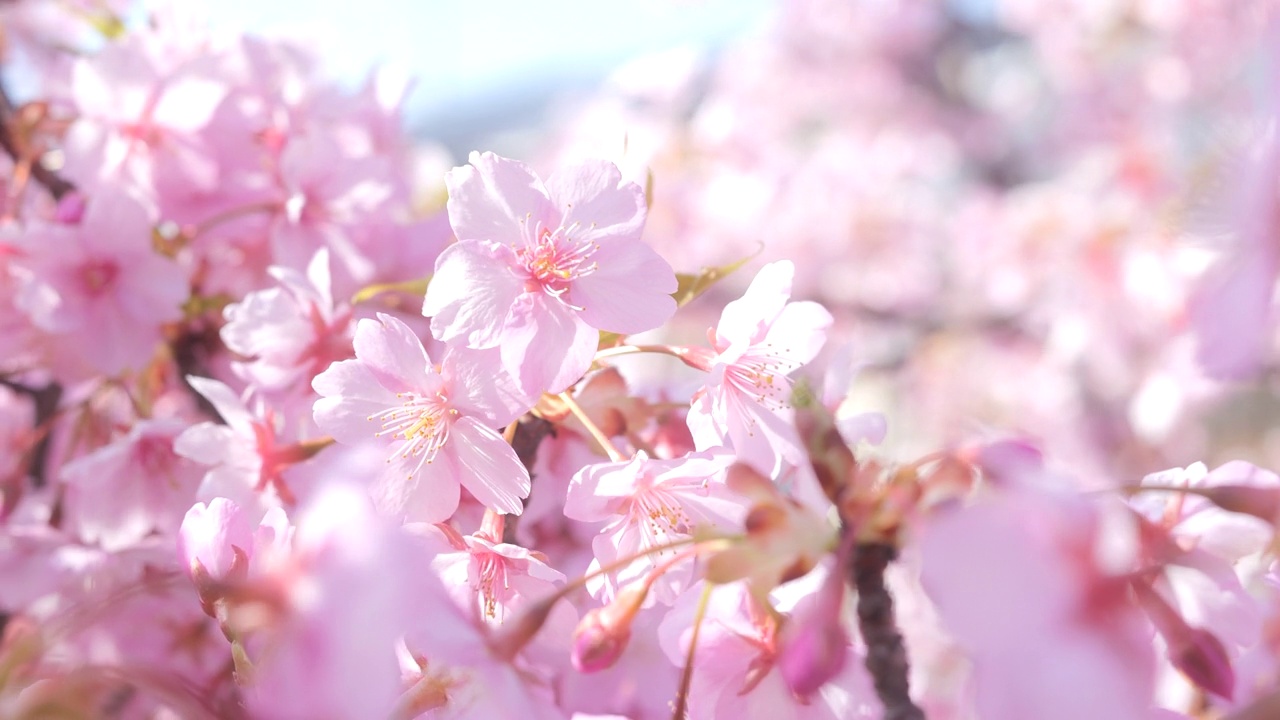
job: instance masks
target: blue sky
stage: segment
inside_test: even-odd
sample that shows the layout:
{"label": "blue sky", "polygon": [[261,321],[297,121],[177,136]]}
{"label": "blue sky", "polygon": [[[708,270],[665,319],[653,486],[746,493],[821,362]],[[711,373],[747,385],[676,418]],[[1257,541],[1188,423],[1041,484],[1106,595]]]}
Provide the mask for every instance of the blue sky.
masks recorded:
{"label": "blue sky", "polygon": [[355,84],[374,63],[395,62],[418,77],[407,115],[411,124],[458,123],[460,118],[530,111],[565,89],[591,86],[624,61],[651,51],[690,45],[712,48],[724,40],[763,25],[772,2],[768,0],[472,0],[360,0],[224,0],[210,4],[213,24],[221,28],[316,39],[325,50],[331,72]]}

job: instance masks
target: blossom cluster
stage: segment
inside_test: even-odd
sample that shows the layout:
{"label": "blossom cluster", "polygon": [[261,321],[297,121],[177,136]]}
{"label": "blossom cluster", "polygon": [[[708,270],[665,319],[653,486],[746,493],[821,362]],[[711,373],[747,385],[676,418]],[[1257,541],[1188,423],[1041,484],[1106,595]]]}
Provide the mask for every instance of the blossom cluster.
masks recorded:
{"label": "blossom cluster", "polygon": [[[1277,23],[1272,3],[986,3],[993,17],[968,16],[957,3],[780,3],[774,33],[729,50],[707,77],[665,72],[661,88],[625,70],[541,157],[529,163],[479,150],[451,170],[400,128],[408,81],[378,70],[354,93],[329,82],[308,50],[279,40],[211,33],[190,3],[17,1],[0,5],[1,58],[30,66],[35,95],[0,96],[0,718],[491,719],[1141,719],[1262,718],[1280,712],[1280,482],[1265,432],[1274,346]],[[1188,147],[1184,130],[1211,115],[1249,118],[1224,148]],[[626,155],[592,145],[620,123],[629,128]],[[1228,428],[1245,407],[1258,427]]]}

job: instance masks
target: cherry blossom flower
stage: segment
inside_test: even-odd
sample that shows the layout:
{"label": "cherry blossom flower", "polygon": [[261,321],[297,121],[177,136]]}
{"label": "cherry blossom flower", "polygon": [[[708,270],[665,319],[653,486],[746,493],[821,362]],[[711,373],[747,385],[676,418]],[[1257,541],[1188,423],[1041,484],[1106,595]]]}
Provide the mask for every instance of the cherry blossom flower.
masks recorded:
{"label": "cherry blossom flower", "polygon": [[192,51],[197,42],[164,46],[160,34],[136,34],[106,46],[99,55],[79,58],[71,72],[71,98],[80,115],[69,129],[66,142],[68,169],[75,180],[95,192],[123,179],[152,199],[162,195],[179,195],[215,189],[218,179],[218,164],[199,134],[229,90],[225,79],[217,78],[207,57]]}
{"label": "cherry blossom flower", "polygon": [[316,424],[344,444],[376,443],[388,449],[387,465],[371,489],[379,511],[403,515],[414,521],[437,522],[448,519],[458,507],[460,487],[465,487],[482,505],[503,513],[519,514],[530,489],[529,474],[510,447],[493,428],[507,424],[525,409],[521,395],[483,363],[467,361],[456,352],[447,352],[438,367],[433,365],[421,343],[408,326],[392,316],[383,314],[358,322],[354,339],[355,359],[337,362],[314,379],[313,386],[321,397],[313,407]]}
{"label": "cherry blossom flower", "polygon": [[471,165],[453,169],[447,177],[449,218],[459,242],[441,253],[424,301],[423,314],[432,318],[432,333],[440,340],[477,349],[500,347],[503,365],[529,395],[560,391],[578,380],[590,365],[601,330],[630,334],[655,328],[671,316],[677,306],[669,294],[676,290],[676,279],[669,265],[639,239],[646,213],[643,192],[637,185],[623,181],[616,166],[600,161],[562,169],[543,182],[523,164],[488,153],[470,155]]}
{"label": "cherry blossom flower", "polygon": [[280,286],[250,293],[240,302],[228,305],[223,312],[226,323],[221,330],[221,336],[228,349],[242,356],[244,360],[233,365],[237,373],[260,389],[278,391],[293,387],[309,387],[311,380],[334,361],[348,358],[351,354],[349,331],[350,309],[336,308],[331,293],[328,252],[322,248],[308,265],[306,276],[289,268],[276,266],[268,269]]}
{"label": "cherry blossom flower", "polygon": [[387,718],[401,693],[396,650],[397,640],[416,623],[429,595],[444,596],[443,588],[431,575],[409,537],[375,513],[367,497],[357,488],[337,482],[324,487],[299,516],[290,553],[278,555],[249,586],[257,591],[239,593],[248,601],[230,610],[230,623],[246,622],[251,627],[267,611],[272,620],[250,646],[253,653],[254,683],[248,690],[248,705],[257,717]]}
{"label": "cherry blossom flower", "polygon": [[728,444],[738,454],[738,458],[768,475],[777,475],[785,464],[798,465],[805,458],[793,423],[794,413],[789,404],[791,388],[788,374],[813,359],[823,346],[832,317],[822,306],[812,302],[789,302],[795,266],[788,260],[765,265],[753,280],[743,297],[728,304],[710,337],[715,353],[709,357],[693,357],[693,364],[712,373],[704,389],[695,396],[687,421],[699,450]]}
{"label": "cherry blossom flower", "polygon": [[79,224],[33,222],[19,241],[26,254],[14,263],[21,282],[16,302],[38,328],[53,334],[63,346],[96,348],[92,353],[83,354],[82,361],[102,373],[112,375],[140,367],[152,357],[161,338],[161,325],[182,318],[181,305],[189,295],[185,274],[177,264],[152,250],[152,223],[141,203],[125,193],[105,188],[90,198]]}
{"label": "cherry blossom flower", "polygon": [[[826,570],[819,570],[773,591],[776,614],[764,609],[743,582],[713,587],[698,636],[687,710],[689,720],[711,720],[726,718],[809,720],[866,719],[881,717],[882,709],[875,700],[862,661],[851,644],[846,644],[843,670],[807,700],[799,700],[788,685],[779,664],[781,651],[779,617],[794,616],[810,603]],[[670,661],[683,667],[692,636],[695,608],[704,587],[698,584],[683,594],[659,627],[659,639]]]}
{"label": "cherry blossom flower", "polygon": [[1108,513],[1084,500],[1027,490],[984,498],[972,505],[940,513],[922,533],[922,584],[936,605],[946,630],[968,651],[975,664],[978,715],[989,720],[1035,717],[1048,719],[1089,717],[1102,719],[1143,718],[1150,709],[1155,677],[1155,657],[1148,624],[1125,590],[1126,576],[1136,561],[1135,527],[1114,522],[1124,513]]}
{"label": "cherry blossom flower", "polygon": [[478,618],[487,623],[500,624],[517,608],[532,600],[539,600],[554,593],[556,584],[564,581],[564,575],[550,566],[537,554],[517,545],[502,542],[500,516],[491,512],[486,515],[486,525],[475,533],[463,536],[445,525],[424,527],[422,532],[440,535],[436,542],[445,551],[436,553],[432,565],[462,608],[473,611]]}
{"label": "cherry blossom flower", "polygon": [[274,412],[258,403],[259,412],[253,412],[227,385],[215,380],[191,376],[186,379],[195,390],[212,404],[226,424],[206,422],[189,427],[175,441],[174,449],[178,454],[210,467],[206,473],[197,494],[201,498],[229,497],[244,507],[257,506],[263,511],[280,503],[293,504],[297,499],[284,474],[291,466],[310,457],[315,449],[296,443],[282,442],[282,421]]}
{"label": "cherry blossom flower", "polygon": [[[588,522],[608,521],[591,544],[596,558],[591,568],[606,566],[622,558],[692,536],[696,529],[737,528],[746,514],[746,502],[727,488],[723,476],[733,457],[724,451],[693,453],[677,459],[651,459],[642,450],[629,462],[591,464],[578,472],[570,483],[564,513],[568,518]],[[679,553],[679,548],[645,556],[620,571],[604,575],[589,587],[605,601],[611,600],[621,587],[642,579]],[[693,563],[681,563],[665,571],[653,586],[652,596],[669,605],[692,580]]]}
{"label": "cherry blossom flower", "polygon": [[174,449],[175,440],[185,429],[185,424],[174,420],[145,420],[136,423],[125,437],[68,463],[61,468],[61,476],[67,484],[66,507],[68,519],[85,541],[98,543],[110,550],[126,547],[153,532],[171,535],[177,530],[205,471],[203,467],[177,454]]}

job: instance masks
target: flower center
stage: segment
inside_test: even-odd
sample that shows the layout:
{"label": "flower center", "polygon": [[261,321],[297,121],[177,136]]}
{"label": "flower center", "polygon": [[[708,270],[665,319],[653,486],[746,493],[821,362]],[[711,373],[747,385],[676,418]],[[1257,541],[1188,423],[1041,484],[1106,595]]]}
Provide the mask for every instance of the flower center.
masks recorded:
{"label": "flower center", "polygon": [[667,492],[658,488],[651,487],[639,490],[633,497],[632,515],[639,523],[652,547],[674,539],[670,535],[686,535],[692,532],[693,522],[680,503]]}
{"label": "flower center", "polygon": [[119,265],[111,260],[98,260],[89,262],[82,267],[80,273],[83,286],[87,294],[91,296],[98,296],[104,294],[114,283],[119,273]]}
{"label": "flower center", "polygon": [[578,310],[582,308],[570,304],[561,296],[570,289],[572,281],[595,272],[597,264],[588,260],[599,247],[597,243],[572,240],[569,234],[577,224],[553,230],[539,226],[536,242],[527,243],[524,248],[517,250],[517,255],[528,275],[525,288],[527,292],[541,291],[559,300],[567,306]]}
{"label": "flower center", "polygon": [[397,452],[404,458],[423,456],[424,462],[431,463],[440,449],[447,443],[452,419],[458,415],[457,411],[451,408],[444,394],[439,392],[433,396],[421,396],[415,393],[396,393],[403,400],[402,405],[389,408],[368,417],[369,421],[382,420],[381,428],[374,437],[390,436],[399,439],[400,446]]}
{"label": "flower center", "polygon": [[725,370],[725,381],[742,393],[753,398],[759,404],[774,410],[785,409],[788,405],[791,388],[791,381],[786,375],[794,368],[791,363],[773,356],[756,354],[745,354],[737,361],[727,366]]}
{"label": "flower center", "polygon": [[476,559],[479,566],[479,589],[481,597],[482,610],[485,617],[491,620],[496,618],[500,599],[499,594],[505,595],[509,587],[506,563],[504,559],[496,553],[490,552],[479,553]]}

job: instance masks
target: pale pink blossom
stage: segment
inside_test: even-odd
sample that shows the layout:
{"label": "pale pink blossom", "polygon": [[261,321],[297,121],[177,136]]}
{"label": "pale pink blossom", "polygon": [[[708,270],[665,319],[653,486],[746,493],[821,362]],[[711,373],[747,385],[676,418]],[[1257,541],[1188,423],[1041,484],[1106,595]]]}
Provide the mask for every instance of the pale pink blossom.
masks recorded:
{"label": "pale pink blossom", "polygon": [[212,379],[189,376],[187,380],[193,389],[210,402],[224,421],[199,423],[187,429],[176,439],[174,447],[178,454],[209,467],[197,493],[197,498],[210,500],[216,497],[229,497],[244,507],[255,506],[262,511],[280,504],[296,503],[296,496],[285,475],[291,466],[308,458],[310,454],[301,444],[283,441],[283,420],[270,408],[258,401],[253,410],[225,384]]}
{"label": "pale pink blossom", "polygon": [[252,627],[265,610],[272,619],[251,642],[254,678],[247,692],[249,709],[258,717],[315,717],[357,719],[388,717],[400,694],[401,686],[396,655],[397,640],[415,623],[432,595],[443,596],[443,588],[432,578],[412,540],[375,512],[366,496],[353,486],[336,483],[325,486],[299,516],[290,553],[277,555],[249,587],[237,597],[256,598],[229,611],[232,628]]}
{"label": "pale pink blossom", "polygon": [[529,473],[495,428],[506,425],[525,409],[523,398],[500,373],[493,374],[488,366],[450,351],[434,366],[418,338],[407,325],[392,316],[383,314],[358,322],[354,339],[355,359],[337,362],[314,379],[313,386],[320,396],[314,406],[316,424],[343,444],[379,444],[387,453],[387,465],[371,488],[376,506],[383,512],[405,515],[410,521],[437,522],[448,519],[458,507],[461,486],[487,507],[502,513],[519,514],[530,487]]}
{"label": "pale pink blossom", "polygon": [[[1222,509],[1206,498],[1191,493],[1161,492],[1154,489],[1183,487],[1206,490],[1239,487],[1280,494],[1280,476],[1242,461],[1231,461],[1209,472],[1201,462],[1152,474],[1143,478],[1143,485],[1152,488],[1135,496],[1130,502],[1153,523],[1153,554],[1167,563],[1151,587],[1184,624],[1219,641],[1232,665],[1243,655],[1274,667],[1275,655],[1264,637],[1266,617],[1274,612],[1277,590],[1261,580],[1272,561],[1271,546],[1274,528],[1257,516]],[[1190,709],[1200,677],[1189,680],[1180,673],[1165,672],[1161,685],[1161,699],[1171,706]],[[1237,703],[1246,703],[1257,696],[1253,677],[1241,676],[1232,699]]]}
{"label": "pale pink blossom", "polygon": [[694,360],[711,374],[704,389],[696,394],[687,421],[699,450],[728,444],[738,455],[738,459],[771,476],[779,473],[785,465],[799,465],[805,458],[794,424],[794,412],[790,405],[791,381],[787,375],[811,360],[822,349],[832,317],[822,306],[812,302],[790,302],[794,265],[789,261],[780,261],[762,267],[743,297],[726,305],[716,328],[709,335],[715,353]]}
{"label": "pale pink blossom", "polygon": [[[687,706],[689,720],[718,720],[722,718],[743,718],[747,720],[867,720],[880,717],[883,711],[871,688],[861,659],[853,645],[845,643],[843,669],[810,698],[799,699],[788,685],[780,666],[781,654],[779,617],[785,622],[804,613],[804,606],[815,601],[814,594],[827,572],[823,568],[774,590],[771,600],[778,614],[772,614],[759,604],[746,584],[739,582],[713,587],[699,633]],[[659,626],[659,639],[670,661],[683,668],[692,636],[695,610],[704,587],[700,583],[684,593]]]}
{"label": "pale pink blossom", "polygon": [[300,387],[308,388],[311,380],[333,362],[351,357],[350,330],[351,313],[349,308],[335,305],[331,292],[328,250],[322,249],[311,259],[305,275],[290,268],[277,266],[268,269],[278,286],[250,293],[239,302],[228,305],[223,312],[226,323],[219,332],[227,348],[244,358],[232,365],[240,375],[259,389],[277,391]]}
{"label": "pale pink blossom", "polygon": [[1101,508],[1086,500],[1026,490],[986,497],[971,505],[940,512],[923,531],[921,539],[922,584],[937,607],[944,626],[974,661],[977,714],[987,720],[1035,717],[1052,720],[1088,717],[1106,720],[1144,717],[1152,705],[1155,675],[1155,654],[1147,621],[1126,590],[1129,575],[1137,561],[1133,523],[1123,524],[1124,508]]}
{"label": "pale pink blossom", "polygon": [[96,193],[124,179],[154,200],[161,195],[180,195],[216,189],[219,178],[218,163],[200,133],[226,95],[229,88],[225,78],[219,78],[208,56],[191,50],[200,46],[196,38],[166,46],[160,34],[136,33],[108,45],[99,53],[79,58],[72,68],[70,84],[71,98],[80,115],[68,130],[66,142],[68,172],[76,182]]}
{"label": "pale pink blossom", "polygon": [[205,471],[203,467],[175,453],[174,442],[186,426],[176,420],[143,420],[137,422],[126,436],[62,466],[60,475],[66,484],[65,508],[67,519],[85,541],[99,544],[107,550],[116,550],[134,543],[153,532],[170,536],[177,530]]}
{"label": "pale pink blossom", "polygon": [[[141,368],[154,354],[162,338],[162,325],[182,318],[181,306],[190,294],[185,273],[175,262],[158,254],[152,247],[152,222],[142,204],[124,192],[105,188],[90,198],[79,224],[31,222],[20,240],[23,255],[13,261],[21,282],[16,302],[37,327],[53,335],[60,346],[82,355],[82,361],[97,371],[112,375]],[[80,351],[87,346],[95,349],[90,354]]]}
{"label": "pale pink blossom", "polygon": [[[607,522],[592,543],[595,559],[591,568],[605,567],[620,559],[692,536],[698,529],[736,531],[747,513],[747,501],[725,486],[725,472],[734,459],[726,452],[700,452],[673,459],[651,459],[641,450],[630,462],[588,464],[571,479],[563,514],[572,519],[587,522]],[[624,586],[639,581],[678,555],[681,547],[647,555],[614,573],[607,573],[589,585],[595,595],[608,602]],[[652,596],[669,605],[693,580],[693,563],[688,560],[665,570],[652,588]]]}
{"label": "pale pink blossom", "polygon": [[539,554],[517,545],[502,542],[501,533],[494,533],[494,527],[502,527],[500,522],[464,536],[446,525],[422,527],[420,532],[432,536],[439,535],[433,541],[439,550],[431,564],[461,608],[486,623],[500,625],[516,610],[532,600],[540,600],[555,593],[557,584],[565,580],[564,574],[549,566]]}
{"label": "pale pink blossom", "polygon": [[229,498],[217,497],[207,504],[200,502],[190,507],[183,519],[177,536],[177,548],[181,569],[192,582],[204,613],[222,623],[229,621],[228,612],[239,588],[266,575],[289,555],[294,531],[282,508],[274,507],[261,516],[255,527],[252,509],[243,509]]}
{"label": "pale pink blossom", "polygon": [[448,213],[459,242],[441,253],[424,301],[423,314],[432,318],[432,333],[440,340],[477,349],[500,347],[503,365],[528,393],[559,392],[578,380],[591,364],[600,330],[631,334],[655,328],[671,316],[677,306],[669,294],[676,290],[676,279],[669,265],[639,239],[647,212],[641,187],[623,180],[616,166],[602,161],[561,169],[543,182],[524,164],[488,153],[471,154],[470,165],[456,168],[446,177],[449,190]]}

